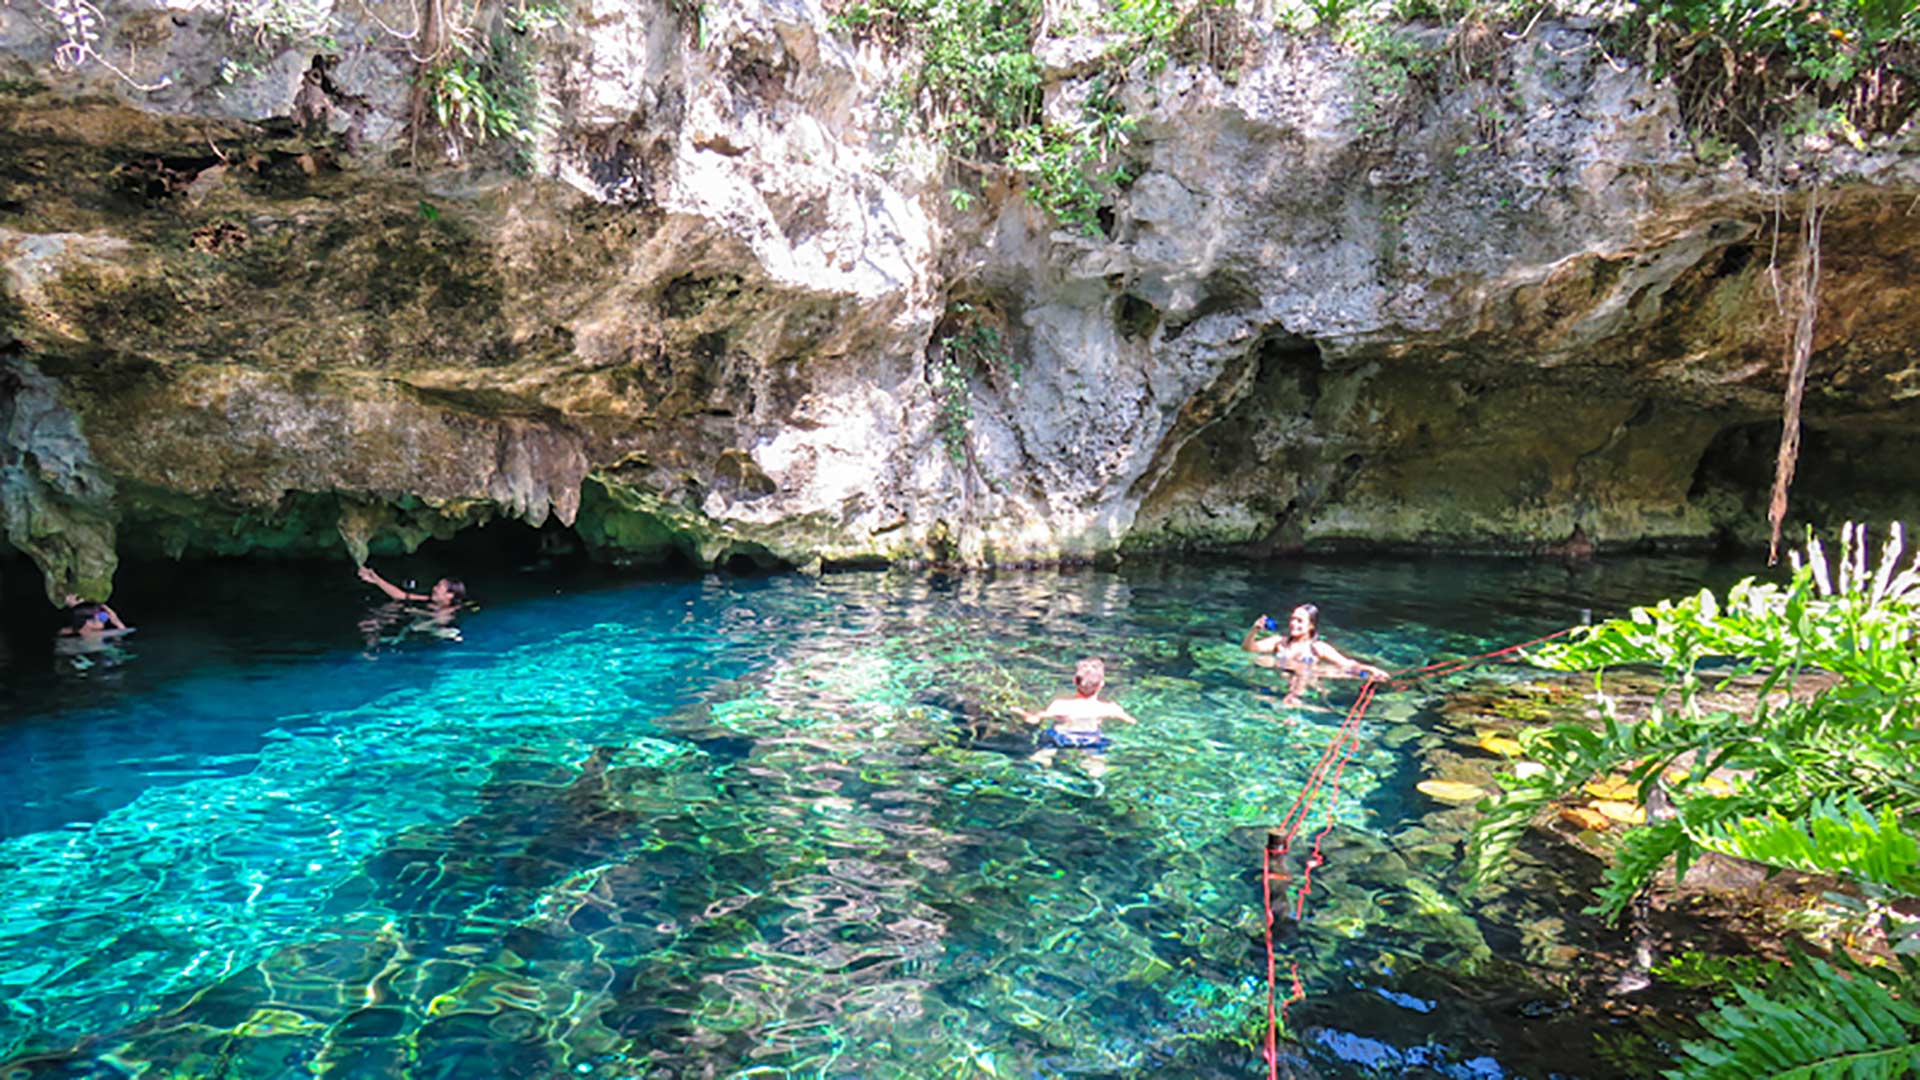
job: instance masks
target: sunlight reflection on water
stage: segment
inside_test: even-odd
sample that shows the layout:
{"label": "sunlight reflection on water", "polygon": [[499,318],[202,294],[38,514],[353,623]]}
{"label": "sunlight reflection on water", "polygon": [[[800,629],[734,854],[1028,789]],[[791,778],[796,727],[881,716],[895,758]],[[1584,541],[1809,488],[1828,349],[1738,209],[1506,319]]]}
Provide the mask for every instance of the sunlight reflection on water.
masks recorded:
{"label": "sunlight reflection on water", "polygon": [[[273,663],[153,664],[136,693],[62,687],[0,728],[0,767],[20,799],[0,822],[0,1061],[267,1076],[314,1069],[340,1075],[785,1075],[1249,1075],[1265,1008],[1257,873],[1260,831],[1282,817],[1354,690],[1333,686],[1320,709],[1282,709],[1274,673],[1249,664],[1236,641],[1252,616],[1314,598],[1340,648],[1396,668],[1556,629],[1577,615],[1697,585],[1701,564],[1653,560],[1591,569],[1426,561],[1265,567],[1234,565],[967,577],[878,573],[613,587],[497,605],[465,618],[463,641],[383,655],[259,633]],[[1384,696],[1369,715],[1359,749],[1313,824],[1335,823],[1311,918],[1290,941],[1311,990],[1353,986],[1444,1033],[1472,1004],[1405,995],[1384,972],[1451,966],[1488,949],[1470,917],[1416,916],[1406,880],[1443,894],[1448,871],[1403,854],[1394,839],[1421,814],[1403,757],[1376,736],[1420,717],[1417,694]],[[1050,768],[1033,761],[1033,732],[1010,713],[1064,691],[1078,655],[1106,657],[1111,691],[1143,723],[1118,729],[1102,775],[1071,750]],[[1477,1043],[1320,1025],[1298,1047],[1324,1076],[1428,1068],[1448,1077],[1509,1076]]]}

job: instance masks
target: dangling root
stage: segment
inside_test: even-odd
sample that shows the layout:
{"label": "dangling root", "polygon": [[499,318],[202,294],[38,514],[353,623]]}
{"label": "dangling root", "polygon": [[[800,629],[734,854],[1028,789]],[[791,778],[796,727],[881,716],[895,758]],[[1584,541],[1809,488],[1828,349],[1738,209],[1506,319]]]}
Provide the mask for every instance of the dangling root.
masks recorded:
{"label": "dangling root", "polygon": [[[1812,348],[1820,269],[1820,240],[1823,209],[1819,205],[1819,189],[1809,191],[1802,248],[1798,308],[1789,337],[1789,370],[1783,408],[1783,426],[1768,514],[1770,526],[1769,566],[1776,564],[1781,531],[1788,505],[1788,491],[1794,475],[1800,444],[1800,414]],[[1782,316],[1786,317],[1788,304],[1780,286],[1777,268],[1769,268],[1774,280],[1776,301]]]}

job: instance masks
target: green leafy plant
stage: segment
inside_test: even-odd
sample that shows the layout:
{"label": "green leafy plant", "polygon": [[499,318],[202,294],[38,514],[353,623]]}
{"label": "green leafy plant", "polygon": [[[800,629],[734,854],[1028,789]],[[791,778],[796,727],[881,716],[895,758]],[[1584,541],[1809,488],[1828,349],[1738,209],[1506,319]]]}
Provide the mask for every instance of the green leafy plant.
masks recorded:
{"label": "green leafy plant", "polygon": [[1920,1069],[1920,1006],[1913,1000],[1920,983],[1911,969],[1873,971],[1839,956],[1830,961],[1804,959],[1778,970],[1763,990],[1741,982],[1734,987],[1738,1000],[1727,1001],[1701,1020],[1708,1038],[1685,1043],[1678,1067],[1663,1074],[1671,1080],[1748,1080],[1755,1077],[1846,1080],[1897,1079]]}
{"label": "green leafy plant", "polygon": [[1305,5],[1314,17],[1316,25],[1328,30],[1337,30],[1347,23],[1349,15],[1364,8],[1364,0],[1304,0]]}
{"label": "green leafy plant", "polygon": [[1758,957],[1732,956],[1688,950],[1670,957],[1653,966],[1651,973],[1662,981],[1673,985],[1691,988],[1731,989],[1735,984],[1755,987],[1765,985],[1778,970],[1779,964]]}
{"label": "green leafy plant", "polygon": [[[1723,603],[1710,592],[1645,608],[1591,629],[1570,645],[1544,650],[1537,662],[1570,670],[1656,664],[1664,676],[1664,692],[1640,722],[1622,721],[1607,698],[1597,726],[1571,724],[1525,729],[1518,741],[1542,769],[1526,777],[1504,776],[1502,797],[1487,802],[1471,848],[1470,873],[1482,884],[1501,871],[1527,821],[1549,802],[1597,777],[1624,773],[1645,803],[1658,786],[1672,807],[1670,816],[1626,832],[1599,898],[1598,911],[1612,918],[1672,860],[1683,871],[1704,850],[1907,892],[1920,890],[1911,820],[1920,803],[1920,778],[1912,767],[1920,708],[1920,558],[1900,567],[1903,540],[1896,525],[1878,563],[1870,565],[1864,528],[1845,527],[1837,563],[1830,563],[1819,541],[1811,539],[1786,585],[1743,581],[1729,590]],[[1754,682],[1750,707],[1710,707],[1702,691],[1727,691],[1737,678]],[[1800,684],[1808,672],[1825,673],[1816,690]]]}
{"label": "green leafy plant", "polygon": [[1920,7],[1900,0],[1805,0],[1794,4],[1762,0],[1655,0],[1626,6],[1612,32],[1621,50],[1650,56],[1657,72],[1673,82],[1690,123],[1735,142],[1781,131],[1809,106],[1838,113],[1854,135],[1897,131],[1915,113],[1914,88],[1920,74],[1914,65],[1913,43],[1920,34]]}
{"label": "green leafy plant", "polygon": [[1842,81],[1854,77],[1878,47],[1909,39],[1920,30],[1920,10],[1898,0],[1831,0],[1794,4],[1767,3],[1762,0],[1659,0],[1635,5],[1626,17],[1629,24],[1669,29],[1681,35],[1712,36],[1741,49],[1786,55],[1807,75],[1821,80]]}
{"label": "green leafy plant", "polygon": [[312,41],[325,34],[332,24],[333,0],[227,0],[227,24],[231,34],[259,49],[273,49],[285,44]]}
{"label": "green leafy plant", "polygon": [[1001,332],[970,303],[954,303],[946,321],[957,329],[939,338],[931,377],[939,410],[938,425],[952,461],[963,464],[967,455],[967,437],[972,416],[972,380],[976,373],[1006,379],[1009,388],[1017,387],[1023,369],[1007,348]]}
{"label": "green leafy plant", "polygon": [[967,370],[952,352],[948,350],[936,362],[934,384],[939,410],[938,425],[950,459],[957,464],[964,463],[967,455],[966,440],[972,415],[971,392]]}
{"label": "green leafy plant", "polygon": [[1039,0],[856,0],[834,16],[833,25],[849,35],[918,50],[920,61],[882,103],[907,128],[926,132],[962,167],[984,171],[1002,162],[1024,178],[1026,197],[1069,229],[1097,235],[1100,207],[1127,174],[1116,159],[1136,121],[1120,105],[1116,88],[1132,63],[1149,72],[1166,64],[1174,44],[1196,19],[1224,9],[1219,0],[1110,0],[1094,13],[1098,25],[1125,38],[1110,47],[1085,101],[1074,118],[1047,120],[1042,109],[1043,69],[1033,47],[1045,21]]}
{"label": "green leafy plant", "polygon": [[[1845,526],[1836,561],[1810,538],[1785,585],[1742,581],[1720,599],[1710,591],[1636,610],[1536,659],[1567,670],[1654,664],[1663,674],[1662,692],[1640,722],[1623,722],[1607,699],[1597,726],[1567,724],[1523,730],[1518,741],[1540,768],[1502,778],[1503,796],[1486,802],[1471,845],[1471,874],[1482,884],[1499,872],[1536,811],[1594,778],[1623,773],[1645,803],[1659,789],[1671,811],[1623,835],[1594,909],[1612,919],[1672,861],[1680,874],[1705,851],[1843,879],[1853,894],[1829,893],[1818,913],[1821,933],[1851,945],[1878,933],[1899,964],[1872,970],[1837,952],[1831,962],[1675,964],[1656,972],[1673,981],[1730,986],[1735,996],[1701,1019],[1708,1038],[1686,1044],[1671,1080],[1900,1077],[1920,1066],[1920,981],[1910,958],[1920,952],[1913,922],[1898,915],[1902,898],[1920,893],[1920,845],[1910,829],[1920,804],[1920,776],[1911,765],[1920,735],[1920,557],[1902,566],[1903,538],[1897,525],[1874,562],[1864,528]],[[1739,709],[1722,704],[1737,679],[1753,693]]]}
{"label": "green leafy plant", "polygon": [[533,68],[539,43],[545,35],[565,25],[565,9],[550,0],[520,0],[503,11],[494,29],[481,41],[472,33],[453,33],[438,58],[423,68],[420,76],[431,115],[443,130],[476,145],[499,139],[514,146],[516,165],[529,166],[540,136],[550,126],[550,109]]}
{"label": "green leafy plant", "polygon": [[1347,24],[1340,32],[1340,39],[1354,55],[1355,110],[1358,127],[1363,134],[1378,134],[1388,129],[1399,105],[1408,99],[1417,81],[1435,70],[1436,55],[1402,28],[1377,22],[1355,21]]}
{"label": "green leafy plant", "polygon": [[1724,818],[1702,827],[1702,842],[1714,850],[1772,866],[1815,872],[1838,872],[1857,880],[1883,885],[1910,894],[1920,893],[1920,842],[1903,830],[1900,811],[1884,805],[1877,815],[1867,810],[1856,798],[1817,800],[1803,817],[1792,820],[1770,806],[1759,815]]}
{"label": "green leafy plant", "polygon": [[836,18],[841,29],[868,33],[889,40],[918,44],[922,61],[904,82],[893,102],[903,120],[921,122],[949,151],[964,158],[1004,151],[1011,132],[1034,122],[1040,111],[1041,69],[1032,49],[1031,30],[1040,13],[1037,0],[875,0],[850,6]]}
{"label": "green leafy plant", "polygon": [[1113,156],[1134,127],[1134,119],[1124,114],[1101,86],[1084,103],[1080,120],[1072,125],[1037,125],[1016,130],[1007,163],[1031,179],[1031,199],[1052,214],[1063,225],[1087,235],[1099,236],[1103,230],[1098,216],[1106,191],[1127,179],[1123,166],[1101,173],[1098,165]]}

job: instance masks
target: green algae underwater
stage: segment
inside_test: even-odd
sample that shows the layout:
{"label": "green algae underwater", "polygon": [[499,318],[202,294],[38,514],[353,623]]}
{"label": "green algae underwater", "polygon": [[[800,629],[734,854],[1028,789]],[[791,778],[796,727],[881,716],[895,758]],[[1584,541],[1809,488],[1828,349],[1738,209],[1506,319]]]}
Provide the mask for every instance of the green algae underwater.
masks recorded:
{"label": "green algae underwater", "polygon": [[[1119,570],[954,576],[900,572],[656,581],[520,577],[492,583],[454,641],[405,633],[362,640],[347,590],[257,568],[217,601],[115,598],[141,631],[107,657],[7,655],[0,706],[0,1076],[1246,1077],[1266,1074],[1260,842],[1293,801],[1357,687],[1332,682],[1303,708],[1283,707],[1279,674],[1249,663],[1237,640],[1252,618],[1313,600],[1335,645],[1394,670],[1486,650],[1736,575],[1705,561],[1645,558],[1585,566],[1432,559],[1283,564],[1130,564]],[[1459,895],[1458,819],[1416,793],[1421,750],[1446,743],[1435,709],[1448,681],[1379,696],[1339,784],[1313,810],[1327,853],[1300,919],[1282,918],[1276,942],[1282,978],[1301,981],[1280,1063],[1287,1076],[1649,1076],[1666,1036],[1621,1011],[1574,1001],[1593,949],[1619,943],[1577,912],[1586,899],[1567,887],[1484,909]],[[1067,692],[1075,658],[1105,658],[1110,692],[1142,722],[1117,728],[1100,770],[1074,751],[1037,764],[1033,730],[1011,712]]]}

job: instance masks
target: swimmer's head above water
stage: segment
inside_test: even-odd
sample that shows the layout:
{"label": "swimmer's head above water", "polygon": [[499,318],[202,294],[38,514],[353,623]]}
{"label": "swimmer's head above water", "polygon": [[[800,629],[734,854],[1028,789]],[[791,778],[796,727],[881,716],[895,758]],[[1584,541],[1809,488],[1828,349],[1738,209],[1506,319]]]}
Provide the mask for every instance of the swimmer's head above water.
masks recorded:
{"label": "swimmer's head above water", "polygon": [[1313,603],[1305,603],[1294,608],[1289,617],[1287,638],[1291,640],[1312,639],[1318,637],[1318,623],[1319,609]]}
{"label": "swimmer's head above water", "polygon": [[1076,665],[1074,676],[1074,684],[1076,692],[1083,697],[1095,697],[1104,685],[1105,673],[1104,662],[1098,658],[1088,657],[1080,660]]}

